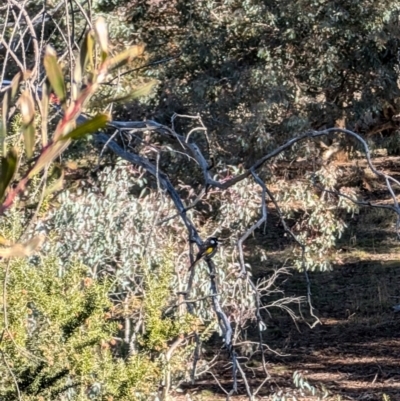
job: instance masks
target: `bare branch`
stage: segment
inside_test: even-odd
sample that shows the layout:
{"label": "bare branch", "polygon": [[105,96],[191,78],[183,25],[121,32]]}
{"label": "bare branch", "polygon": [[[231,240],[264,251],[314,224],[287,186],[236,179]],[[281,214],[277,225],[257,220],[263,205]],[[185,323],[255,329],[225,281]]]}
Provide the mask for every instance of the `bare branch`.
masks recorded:
{"label": "bare branch", "polygon": [[254,169],[251,169],[251,173],[257,183],[261,186],[262,190],[261,203],[262,217],[242,235],[238,242],[239,260],[240,260],[241,272],[242,275],[246,275],[246,269],[244,261],[243,248],[243,243],[257,228],[261,227],[262,224],[267,222],[267,217],[268,211],[267,213],[266,196],[266,186],[256,173]]}

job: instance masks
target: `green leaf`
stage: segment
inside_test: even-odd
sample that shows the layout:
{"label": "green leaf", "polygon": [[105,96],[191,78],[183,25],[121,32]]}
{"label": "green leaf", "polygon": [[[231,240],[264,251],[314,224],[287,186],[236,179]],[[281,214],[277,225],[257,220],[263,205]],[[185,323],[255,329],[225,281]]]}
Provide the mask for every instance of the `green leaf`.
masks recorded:
{"label": "green leaf", "polygon": [[34,145],[35,143],[35,130],[34,125],[33,123],[26,126],[23,126],[22,131],[23,131],[25,146],[26,154],[28,159],[32,157]]}
{"label": "green leaf", "polygon": [[85,122],[74,129],[70,132],[59,139],[60,141],[64,141],[70,139],[74,140],[82,137],[90,133],[95,132],[100,129],[105,127],[110,117],[106,114],[99,114],[91,119]]}
{"label": "green leaf", "polygon": [[97,39],[98,42],[101,50],[101,58],[102,62],[107,58],[108,54],[108,31],[106,22],[104,18],[103,17],[99,17],[96,21],[94,25],[94,28]]}
{"label": "green leaf", "polygon": [[20,258],[24,257],[28,257],[41,248],[45,239],[45,235],[37,235],[29,240],[22,244],[15,244],[10,247],[4,248],[0,248],[0,257],[5,259],[18,257]]}
{"label": "green leaf", "polygon": [[5,193],[17,170],[17,162],[18,158],[17,153],[15,149],[11,149],[8,153],[6,157],[1,157],[1,163],[0,174],[1,172],[0,181],[0,199],[3,199]]}
{"label": "green leaf", "polygon": [[70,140],[62,141],[58,141],[51,143],[40,155],[36,163],[33,168],[29,171],[27,178],[30,179],[37,174],[47,166],[57,157],[66,150],[70,143]]}
{"label": "green leaf", "polygon": [[44,194],[45,197],[55,192],[61,191],[63,189],[64,179],[64,170],[61,170],[61,172],[60,177],[53,182],[51,186],[47,187]]}
{"label": "green leaf", "polygon": [[77,101],[80,92],[82,80],[82,73],[81,66],[80,62],[76,62],[74,70],[73,79],[71,90],[71,96],[73,101]]}
{"label": "green leaf", "polygon": [[33,100],[28,90],[25,90],[21,96],[19,100],[22,118],[22,129],[24,136],[25,146],[27,157],[30,158],[33,153],[34,144],[35,140],[34,117],[35,113],[34,104]]}
{"label": "green leaf", "polygon": [[6,151],[6,145],[5,141],[7,133],[6,126],[4,126],[4,123],[0,122],[0,150],[1,152],[0,156],[1,156],[5,155]]}
{"label": "green leaf", "polygon": [[130,62],[135,58],[142,55],[144,51],[144,46],[140,45],[135,45],[120,53],[115,56],[108,61],[108,65],[109,71],[111,71],[129,63]]}
{"label": "green leaf", "polygon": [[66,101],[66,91],[64,79],[60,65],[58,63],[57,56],[55,50],[51,46],[47,46],[46,51],[43,62],[45,67],[47,76],[54,91],[56,95],[59,99],[61,104],[64,105]]}
{"label": "green leaf", "polygon": [[156,81],[152,81],[146,84],[145,84],[136,90],[132,92],[122,96],[114,98],[107,98],[99,102],[95,102],[92,104],[99,106],[104,104],[115,103],[119,103],[128,101],[145,96],[149,94],[156,83]]}
{"label": "green leaf", "polygon": [[90,70],[92,70],[94,65],[93,57],[94,49],[94,32],[91,30],[86,33],[81,46],[79,61],[81,75],[87,71],[88,65]]}
{"label": "green leaf", "polygon": [[4,156],[6,152],[5,137],[6,139],[7,131],[8,110],[9,108],[9,91],[6,91],[4,95],[2,109],[2,121],[0,135],[1,133],[1,141],[0,146],[1,156]]}
{"label": "green leaf", "polygon": [[149,94],[156,83],[156,81],[152,81],[148,83],[143,85],[139,88],[127,95],[127,96],[129,100],[139,98],[145,96],[146,96]]}
{"label": "green leaf", "polygon": [[48,142],[48,117],[49,101],[50,93],[49,86],[47,82],[44,82],[42,86],[42,93],[41,106],[42,108],[41,113],[42,111],[41,126],[42,145],[43,147],[47,146]]}
{"label": "green leaf", "polygon": [[19,88],[20,84],[23,79],[23,74],[20,72],[16,74],[12,80],[11,84],[10,101],[13,101],[16,95]]}

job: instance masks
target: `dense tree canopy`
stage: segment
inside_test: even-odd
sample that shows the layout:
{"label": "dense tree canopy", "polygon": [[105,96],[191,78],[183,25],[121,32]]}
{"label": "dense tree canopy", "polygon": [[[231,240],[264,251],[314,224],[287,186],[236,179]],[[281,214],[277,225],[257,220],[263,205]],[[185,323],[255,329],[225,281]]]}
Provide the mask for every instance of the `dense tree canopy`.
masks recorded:
{"label": "dense tree canopy", "polygon": [[[82,0],[53,2],[8,0],[0,8],[1,121],[0,294],[0,353],[4,362],[0,368],[0,398],[28,400],[122,400],[167,398],[172,389],[207,376],[227,392],[245,394],[251,399],[262,393],[276,400],[285,400],[283,392],[270,383],[267,361],[274,318],[288,314],[297,323],[314,327],[322,318],[314,307],[309,272],[330,270],[340,258],[338,242],[362,206],[376,210],[392,238],[399,234],[398,180],[387,170],[388,154],[397,155],[400,148],[398,125],[400,1],[344,1],[306,0],[290,1]],[[217,235],[223,243],[211,260],[206,258],[193,269],[188,269],[206,238]],[[296,371],[293,386],[312,396],[324,396],[324,387],[311,385]],[[296,291],[285,290],[290,275],[302,282]],[[384,171],[375,167],[376,155],[384,155]],[[227,380],[221,373],[227,362],[232,372]],[[254,382],[252,363],[260,364]]]}
{"label": "dense tree canopy", "polygon": [[[179,54],[178,58],[156,69],[150,67],[149,74],[159,77],[162,82],[156,101],[156,117],[168,119],[172,112],[201,113],[208,127],[223,144],[234,139],[240,146],[239,154],[244,158],[249,155],[249,148],[258,148],[260,152],[300,130],[309,128],[332,127],[337,123],[363,133],[382,126],[398,113],[398,48],[399,32],[398,19],[399,1],[344,1],[338,2],[305,0],[269,2],[257,1],[224,2],[200,1],[196,2],[178,1],[138,1],[123,4],[129,10],[126,25],[136,32],[135,39],[146,43],[153,60],[161,60]],[[387,125],[385,132],[394,134],[395,124]],[[100,12],[103,5],[108,2],[98,2]]]}

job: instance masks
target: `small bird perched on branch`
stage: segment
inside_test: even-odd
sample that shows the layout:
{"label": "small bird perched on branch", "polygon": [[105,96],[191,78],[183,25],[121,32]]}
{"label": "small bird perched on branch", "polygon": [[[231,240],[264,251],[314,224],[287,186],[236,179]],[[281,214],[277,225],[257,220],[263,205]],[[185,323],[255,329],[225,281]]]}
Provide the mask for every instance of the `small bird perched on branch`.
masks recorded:
{"label": "small bird perched on branch", "polygon": [[218,245],[220,243],[217,237],[209,237],[200,248],[195,260],[192,264],[189,269],[190,270],[202,260],[205,259],[209,259],[214,256],[217,251]]}

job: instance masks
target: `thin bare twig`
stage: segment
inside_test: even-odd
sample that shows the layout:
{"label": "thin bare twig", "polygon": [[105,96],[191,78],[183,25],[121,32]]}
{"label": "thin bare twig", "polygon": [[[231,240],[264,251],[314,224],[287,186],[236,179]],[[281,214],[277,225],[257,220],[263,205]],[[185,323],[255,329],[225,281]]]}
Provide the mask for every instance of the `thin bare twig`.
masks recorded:
{"label": "thin bare twig", "polygon": [[319,318],[315,315],[313,306],[312,305],[312,301],[311,284],[308,273],[305,266],[305,246],[296,236],[288,226],[286,222],[282,212],[275,198],[268,188],[265,189],[269,197],[274,204],[280,218],[281,223],[284,229],[290,236],[300,247],[302,251],[301,255],[302,265],[302,269],[304,273],[307,285],[307,299],[310,310],[310,314],[314,319],[314,323],[309,327],[313,328],[316,324],[321,323]]}
{"label": "thin bare twig", "polygon": [[10,366],[8,362],[5,354],[4,351],[0,350],[4,364],[5,364],[7,369],[13,380],[17,394],[18,398],[18,400],[22,401],[22,397],[18,383],[17,379]]}
{"label": "thin bare twig", "polygon": [[33,41],[34,50],[35,56],[35,61],[34,65],[32,69],[32,79],[36,78],[35,77],[38,72],[38,68],[40,61],[40,54],[38,42],[33,24],[27,12],[24,7],[25,7],[25,2],[22,6],[15,0],[8,0],[15,6],[20,9],[20,11],[24,17],[24,18],[29,29],[31,34],[31,38]]}

